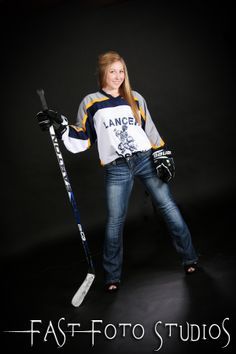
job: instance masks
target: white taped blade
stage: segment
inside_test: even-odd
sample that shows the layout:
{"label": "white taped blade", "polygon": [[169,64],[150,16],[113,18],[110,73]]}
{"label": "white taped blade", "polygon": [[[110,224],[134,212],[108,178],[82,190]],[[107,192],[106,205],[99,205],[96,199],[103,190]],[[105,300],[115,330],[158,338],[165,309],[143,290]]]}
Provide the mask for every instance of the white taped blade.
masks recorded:
{"label": "white taped blade", "polygon": [[77,307],[81,304],[90,288],[95,278],[95,275],[91,273],[88,273],[84,281],[73,297],[71,302],[73,306]]}

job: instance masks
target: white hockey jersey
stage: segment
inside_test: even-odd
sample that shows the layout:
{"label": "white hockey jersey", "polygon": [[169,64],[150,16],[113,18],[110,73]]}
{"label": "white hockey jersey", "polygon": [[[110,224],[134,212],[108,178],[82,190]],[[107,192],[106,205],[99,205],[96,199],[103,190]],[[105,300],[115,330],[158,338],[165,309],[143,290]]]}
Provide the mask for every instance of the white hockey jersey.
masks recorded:
{"label": "white hockey jersey", "polygon": [[[93,143],[97,142],[99,157],[102,165],[105,165],[122,156],[127,157],[138,151],[146,151],[152,148],[156,149],[165,144],[161,138],[153,122],[144,99],[138,92],[132,91],[140,113],[141,119],[141,125],[138,124],[129,105],[122,96],[114,97],[101,90],[97,92],[87,95],[82,101],[79,107],[75,125],[67,125],[66,129],[62,136],[62,139],[66,148],[73,153],[79,153],[89,148]],[[65,125],[67,121],[63,116]]]}

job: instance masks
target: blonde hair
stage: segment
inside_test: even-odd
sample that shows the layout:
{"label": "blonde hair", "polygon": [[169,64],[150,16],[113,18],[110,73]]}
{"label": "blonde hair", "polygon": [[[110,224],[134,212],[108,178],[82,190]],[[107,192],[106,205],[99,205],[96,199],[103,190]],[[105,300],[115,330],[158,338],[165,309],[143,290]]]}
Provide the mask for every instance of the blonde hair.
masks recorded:
{"label": "blonde hair", "polygon": [[133,96],[128,74],[127,68],[124,59],[117,52],[113,51],[109,51],[107,52],[99,55],[98,60],[98,80],[99,88],[102,89],[106,84],[106,77],[108,66],[114,63],[115,62],[120,61],[122,64],[124,69],[125,77],[123,82],[119,89],[120,94],[128,103],[130,105],[135,118],[138,123],[141,124],[141,120],[139,111],[137,105]]}

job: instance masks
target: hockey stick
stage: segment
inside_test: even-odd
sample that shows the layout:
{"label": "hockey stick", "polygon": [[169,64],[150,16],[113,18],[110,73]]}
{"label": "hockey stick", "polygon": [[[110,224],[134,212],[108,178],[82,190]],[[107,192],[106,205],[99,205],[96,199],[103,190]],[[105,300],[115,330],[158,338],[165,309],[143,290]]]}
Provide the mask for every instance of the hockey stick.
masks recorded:
{"label": "hockey stick", "polygon": [[[73,297],[71,302],[73,306],[77,307],[81,304],[90,288],[95,278],[95,272],[92,260],[90,253],[85,235],[82,228],[79,211],[77,206],[68,176],[63,158],[60,149],[58,141],[53,125],[51,125],[49,129],[50,134],[58,162],[61,172],[63,179],[68,195],[72,207],[79,231],[86,258],[89,268],[88,273],[84,281],[77,291]],[[47,111],[48,109],[43,89],[39,89],[37,92],[40,98],[43,110],[43,111]]]}

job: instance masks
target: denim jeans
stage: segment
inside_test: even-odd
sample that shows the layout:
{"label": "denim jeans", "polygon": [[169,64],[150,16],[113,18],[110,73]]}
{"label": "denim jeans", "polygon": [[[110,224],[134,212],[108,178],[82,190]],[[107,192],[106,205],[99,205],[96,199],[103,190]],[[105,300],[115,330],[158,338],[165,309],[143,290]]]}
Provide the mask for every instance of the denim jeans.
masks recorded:
{"label": "denim jeans", "polygon": [[168,184],[158,178],[152,158],[152,149],[144,152],[140,152],[126,158],[120,158],[104,166],[105,170],[105,176],[106,196],[108,211],[108,217],[106,227],[103,256],[103,266],[105,273],[105,283],[120,282],[122,269],[123,255],[123,229],[127,211],[129,200],[135,177],[139,178],[151,196],[153,201],[163,217],[173,241],[176,250],[181,257],[183,265],[196,262],[198,258],[193,246],[189,229],[184,220],[171,194]]}

